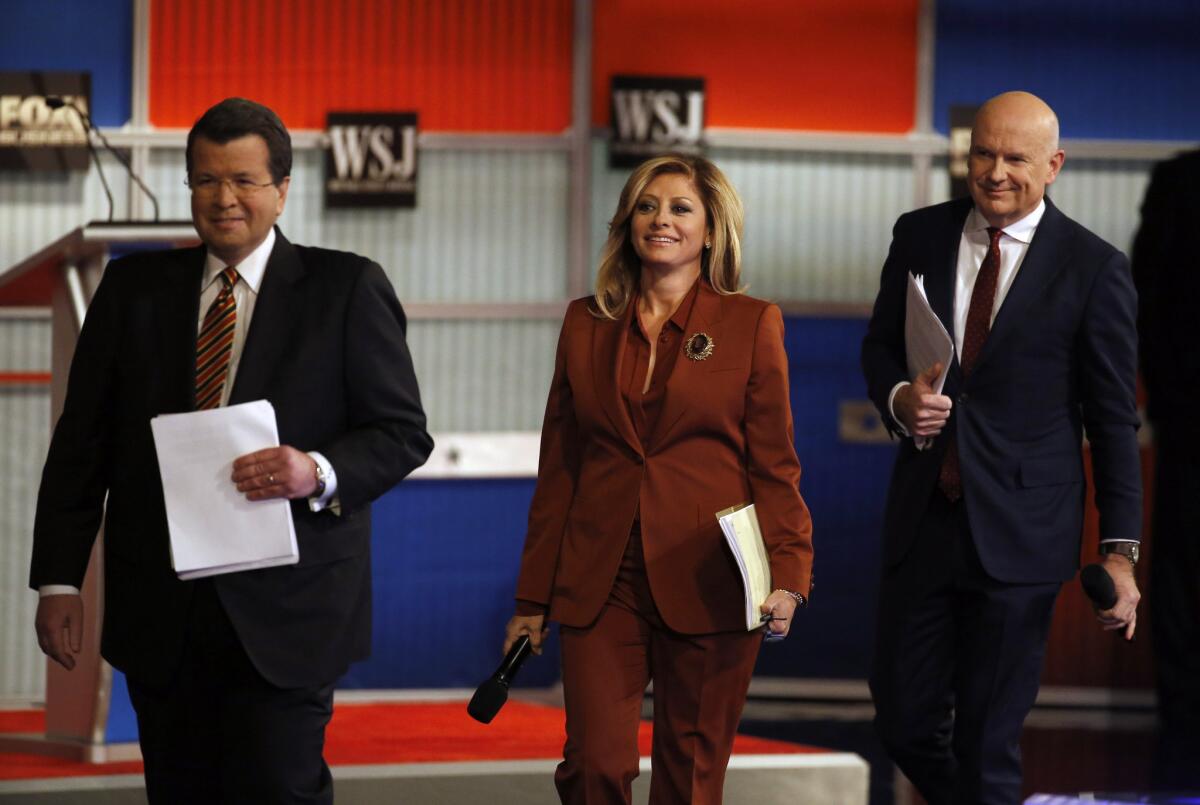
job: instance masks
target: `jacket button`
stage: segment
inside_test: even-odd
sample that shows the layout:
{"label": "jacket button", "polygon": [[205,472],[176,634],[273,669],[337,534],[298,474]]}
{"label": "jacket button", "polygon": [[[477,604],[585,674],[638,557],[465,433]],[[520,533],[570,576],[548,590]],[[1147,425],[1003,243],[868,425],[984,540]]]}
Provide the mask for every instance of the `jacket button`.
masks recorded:
{"label": "jacket button", "polygon": [[969,395],[965,392],[958,395],[958,402],[961,404],[966,404],[969,400]]}

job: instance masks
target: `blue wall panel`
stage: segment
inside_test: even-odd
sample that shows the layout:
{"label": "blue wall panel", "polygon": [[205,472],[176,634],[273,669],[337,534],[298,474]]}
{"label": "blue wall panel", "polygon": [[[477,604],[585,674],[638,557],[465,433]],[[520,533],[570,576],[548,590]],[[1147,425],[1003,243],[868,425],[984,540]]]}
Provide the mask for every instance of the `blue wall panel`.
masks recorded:
{"label": "blue wall panel", "polygon": [[859,366],[859,351],[866,327],[865,319],[787,319],[786,335],[796,447],[802,468],[801,491],[811,511],[814,528],[814,586],[810,608],[799,613],[788,640],[763,647],[756,673],[767,676],[865,679],[871,656],[881,556],[881,526],[887,485],[896,449],[893,444],[849,444],[838,439],[838,408],[843,400],[865,400],[867,391]]}
{"label": "blue wall panel", "polygon": [[[499,663],[505,625],[513,611],[513,596],[534,479],[500,480],[407,481],[376,502],[373,509],[372,566],[374,613],[372,657],[353,667],[338,685],[343,688],[474,687],[491,673]],[[531,659],[522,671],[519,683],[545,687],[558,678],[557,647],[555,643],[543,657]]]}
{"label": "blue wall panel", "polygon": [[1037,93],[1058,112],[1063,137],[1086,138],[1200,140],[1200,105],[1195,103],[1200,82],[1200,4],[1192,0],[1056,0],[1050,3],[1043,0],[938,0],[937,6],[934,99],[935,128],[944,133],[948,130],[948,105],[959,103],[975,104],[1005,90],[1022,89]]}
{"label": "blue wall panel", "polygon": [[131,117],[132,57],[132,0],[5,0],[0,6],[0,71],[90,71],[92,78],[92,115],[97,125],[107,127],[122,126]]}

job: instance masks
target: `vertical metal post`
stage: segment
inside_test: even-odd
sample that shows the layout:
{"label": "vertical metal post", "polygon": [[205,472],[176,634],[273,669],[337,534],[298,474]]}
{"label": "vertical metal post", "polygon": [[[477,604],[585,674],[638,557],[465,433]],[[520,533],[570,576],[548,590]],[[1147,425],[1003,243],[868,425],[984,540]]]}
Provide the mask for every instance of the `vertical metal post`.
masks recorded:
{"label": "vertical metal post", "polygon": [[568,298],[575,298],[587,294],[591,246],[590,225],[591,177],[591,74],[593,5],[592,0],[574,0],[574,29],[573,42],[571,139],[569,177],[568,267],[567,284]]}
{"label": "vertical metal post", "polygon": [[[918,13],[916,81],[914,133],[924,135],[933,134],[933,94],[936,28],[936,0],[921,0]],[[914,185],[913,208],[927,207],[931,200],[932,155],[920,148],[913,156]]]}
{"label": "vertical metal post", "polygon": [[[149,127],[149,76],[151,0],[135,0],[133,7],[133,36],[131,106],[130,124],[132,129],[140,134],[145,133]],[[127,188],[130,219],[140,220],[146,211],[145,207],[148,201],[130,179]],[[147,175],[149,164],[150,145],[143,143],[132,146],[130,158],[133,171],[143,177]]]}

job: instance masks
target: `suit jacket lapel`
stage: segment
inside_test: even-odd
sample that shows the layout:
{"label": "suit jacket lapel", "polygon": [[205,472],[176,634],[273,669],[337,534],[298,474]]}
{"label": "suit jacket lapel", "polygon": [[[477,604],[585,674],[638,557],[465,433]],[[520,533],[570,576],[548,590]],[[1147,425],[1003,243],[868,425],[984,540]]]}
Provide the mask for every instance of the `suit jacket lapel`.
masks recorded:
{"label": "suit jacket lapel", "polygon": [[722,304],[721,296],[705,281],[701,279],[683,334],[684,345],[692,335],[703,332],[711,338],[714,350],[711,358],[700,361],[692,360],[683,355],[678,355],[667,382],[663,403],[650,444],[658,444],[683,416],[689,406],[702,398],[704,386],[710,380],[709,371],[713,365],[712,361],[721,349],[724,340],[721,326]]}
{"label": "suit jacket lapel", "polygon": [[644,452],[621,395],[621,367],[628,333],[636,302],[631,300],[622,316],[618,320],[595,319],[593,326],[592,353],[593,382],[601,405],[614,429],[639,455]]}
{"label": "suit jacket lapel", "polygon": [[947,226],[946,236],[937,238],[933,242],[934,252],[924,279],[924,285],[931,307],[953,338],[954,331],[954,295],[957,273],[957,259],[962,230],[972,205],[968,203],[958,208],[952,208],[951,216]]}
{"label": "suit jacket lapel", "polygon": [[[973,205],[970,199],[964,199],[960,204],[950,207],[944,234],[931,240],[931,255],[924,281],[925,291],[931,307],[953,340],[955,331],[954,313],[955,303],[954,295],[957,284],[957,259],[963,228]],[[956,349],[952,359],[943,393],[949,394],[956,387],[961,370]]]}
{"label": "suit jacket lapel", "polygon": [[157,301],[156,314],[157,337],[161,352],[165,357],[159,364],[164,376],[163,383],[168,399],[160,401],[165,412],[190,410],[194,406],[196,342],[199,324],[199,301],[206,249],[203,245],[176,253],[173,260],[156,276],[160,286],[154,297]]}
{"label": "suit jacket lapel", "polygon": [[996,316],[978,359],[973,374],[978,371],[997,350],[1007,336],[1021,323],[1025,311],[1033,301],[1039,298],[1047,284],[1063,269],[1067,262],[1065,243],[1067,231],[1062,225],[1064,216],[1047,198],[1045,212],[1023,261]]}
{"label": "suit jacket lapel", "polygon": [[301,317],[297,315],[295,284],[304,276],[305,271],[295,248],[276,230],[276,242],[268,261],[237,371],[229,401],[231,405],[264,398],[274,371],[278,366],[288,346],[293,340],[293,330],[300,325]]}

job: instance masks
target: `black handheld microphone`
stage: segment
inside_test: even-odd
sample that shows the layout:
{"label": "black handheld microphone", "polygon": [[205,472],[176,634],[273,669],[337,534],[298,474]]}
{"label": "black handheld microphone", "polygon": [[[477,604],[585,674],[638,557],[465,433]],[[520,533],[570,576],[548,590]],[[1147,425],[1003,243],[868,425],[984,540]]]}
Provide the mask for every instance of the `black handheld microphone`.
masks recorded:
{"label": "black handheld microphone", "polygon": [[158,200],[134,170],[128,158],[112,146],[102,132],[83,109],[71,100],[56,96],[47,96],[44,102],[49,109],[70,108],[78,115],[88,130],[86,137],[88,148],[95,162],[98,174],[107,198],[109,209],[108,221],[113,221],[114,206],[112,196],[98,157],[91,141],[90,133],[94,131],[106,150],[113,154],[125,168],[131,179],[151,201],[154,211],[154,222],[160,221]]}
{"label": "black handheld microphone", "polygon": [[528,635],[522,635],[514,644],[495,673],[478,687],[467,708],[468,714],[477,721],[486,724],[490,723],[506,702],[511,682],[523,663],[531,653],[532,645]]}
{"label": "black handheld microphone", "polygon": [[1110,609],[1117,603],[1117,595],[1112,577],[1100,563],[1092,563],[1083,568],[1080,573],[1080,579],[1081,585],[1087,595],[1099,609],[1104,610]]}

